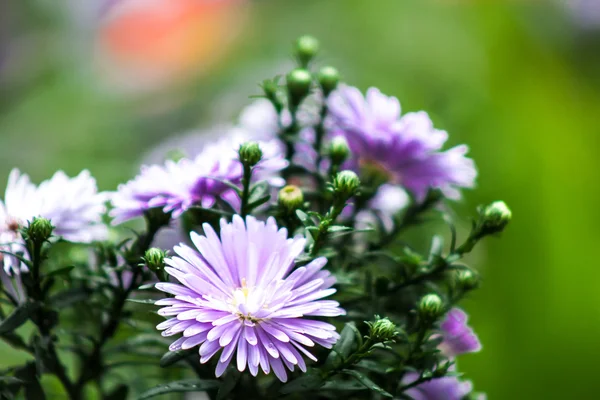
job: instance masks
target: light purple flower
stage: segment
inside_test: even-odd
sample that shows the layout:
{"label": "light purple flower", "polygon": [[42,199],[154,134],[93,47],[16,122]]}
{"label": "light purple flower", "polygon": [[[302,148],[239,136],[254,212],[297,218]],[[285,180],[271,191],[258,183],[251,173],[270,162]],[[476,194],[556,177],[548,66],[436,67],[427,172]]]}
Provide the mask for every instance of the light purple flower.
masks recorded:
{"label": "light purple flower", "polygon": [[442,335],[443,341],[438,347],[446,357],[453,358],[459,355],[467,353],[479,352],[482,347],[480,342],[477,336],[474,332],[467,324],[468,317],[465,312],[458,308],[452,308],[448,313],[440,326]]}
{"label": "light purple flower", "polygon": [[[54,235],[68,241],[84,243],[105,239],[108,233],[107,227],[102,223],[102,216],[106,211],[105,203],[108,197],[103,193],[98,193],[95,180],[86,169],[77,176],[71,179],[61,171],[56,172],[51,179],[43,182],[37,187],[31,183],[29,177],[14,169],[9,176],[4,202],[0,201],[0,249],[14,253],[22,253],[26,257],[25,247],[20,232],[20,228],[34,217],[40,216],[49,219],[54,226]],[[0,259],[7,274],[12,272],[27,271],[27,267],[16,258],[2,253]]]}
{"label": "light purple flower", "polygon": [[441,150],[448,137],[447,132],[435,129],[427,113],[423,112],[409,113],[401,117],[399,100],[394,97],[388,97],[375,88],[370,88],[364,97],[358,89],[350,86],[342,86],[330,95],[328,102],[330,114],[329,129],[332,135],[343,135],[347,139],[353,158],[348,166],[357,169],[367,168],[376,170],[387,177],[389,183],[401,185],[414,194],[419,202],[424,199],[429,189],[434,188],[440,189],[446,197],[453,199],[461,198],[459,188],[469,188],[474,186],[476,171],[473,161],[465,156],[468,150],[467,145],[460,145],[445,151]]}
{"label": "light purple flower", "polygon": [[157,326],[164,337],[184,333],[168,348],[172,351],[192,348],[199,345],[200,362],[205,363],[221,350],[215,376],[221,376],[234,357],[239,371],[243,371],[247,366],[253,376],[257,376],[259,365],[266,375],[272,370],[281,381],[287,381],[286,368],[293,371],[296,365],[301,371],[307,371],[303,355],[316,361],[315,357],[305,348],[318,344],[330,349],[339,337],[334,326],[325,322],[304,318],[309,316],[333,317],[345,314],[336,301],[322,299],[334,293],[335,278],[327,271],[322,269],[328,260],[322,257],[294,270],[294,259],[303,252],[306,242],[302,237],[289,238],[285,228],[278,229],[274,218],[261,222],[250,216],[244,220],[236,215],[231,223],[221,220],[220,239],[210,225],[203,224],[205,237],[192,232],[191,238],[198,251],[184,245],[175,247],[176,256],[167,260],[166,271],[181,283],[157,283],[157,288],[176,297],[160,300],[155,304],[165,306],[158,313],[171,318]]}
{"label": "light purple flower", "polygon": [[[461,400],[473,390],[472,382],[468,381],[461,381],[455,376],[445,376],[447,377],[436,378],[420,384],[406,391],[405,394],[409,396],[414,400]],[[402,381],[403,385],[410,384],[418,379],[420,374],[411,372],[405,375]]]}
{"label": "light purple flower", "polygon": [[[234,191],[221,181],[226,180],[238,185],[244,172],[237,156],[238,146],[248,139],[240,133],[205,146],[202,152],[193,159],[184,158],[176,162],[168,160],[164,165],[143,166],[139,175],[131,181],[120,186],[112,198],[113,209],[110,213],[114,225],[143,215],[150,208],[160,208],[166,213],[171,212],[175,219],[192,206],[197,205],[207,208],[213,206],[218,198],[227,199],[235,207],[238,202]],[[264,158],[253,168],[253,181],[264,180],[275,186],[281,186],[285,183],[279,175],[280,170],[287,166],[287,161],[283,158],[279,144],[273,141],[259,142]]]}

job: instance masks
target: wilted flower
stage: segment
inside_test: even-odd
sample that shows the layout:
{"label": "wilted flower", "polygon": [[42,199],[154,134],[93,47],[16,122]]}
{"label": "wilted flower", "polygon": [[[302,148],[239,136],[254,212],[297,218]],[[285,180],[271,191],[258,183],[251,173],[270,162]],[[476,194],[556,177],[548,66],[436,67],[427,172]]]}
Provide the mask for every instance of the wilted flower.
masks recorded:
{"label": "wilted flower", "polygon": [[[113,209],[109,214],[114,218],[113,225],[142,215],[151,208],[160,208],[166,213],[172,212],[173,217],[177,217],[195,204],[207,208],[215,203],[217,198],[224,198],[235,206],[238,200],[233,190],[221,181],[229,181],[235,184],[239,183],[243,174],[243,169],[238,157],[237,151],[245,139],[241,134],[206,146],[203,151],[193,159],[183,158],[176,162],[167,160],[163,166],[154,165],[142,167],[140,175],[120,187],[112,199]],[[287,164],[281,153],[279,143],[272,141],[258,143],[264,156],[254,167],[253,180],[267,180],[272,186],[282,186],[285,182],[278,174]]]}
{"label": "wilted flower", "polygon": [[453,358],[461,354],[476,352],[480,351],[482,347],[477,335],[473,331],[467,324],[468,317],[465,312],[458,308],[452,308],[447,314],[440,326],[443,340],[439,348],[445,356]]}
{"label": "wilted flower", "polygon": [[352,152],[352,168],[375,171],[390,183],[401,185],[414,194],[418,201],[422,201],[431,188],[440,189],[446,197],[454,199],[460,198],[459,188],[473,187],[476,174],[474,162],[465,156],[468,149],[466,145],[461,145],[445,151],[440,151],[448,137],[447,132],[435,129],[428,115],[424,112],[409,113],[400,118],[400,105],[398,99],[386,96],[375,88],[370,88],[364,98],[357,88],[346,86],[341,86],[329,96],[328,103],[331,118],[329,126],[332,135],[345,135]]}
{"label": "wilted flower", "polygon": [[265,224],[248,215],[245,222],[240,216],[234,216],[233,223],[221,222],[220,239],[210,225],[203,224],[205,237],[192,232],[191,238],[198,251],[184,245],[175,248],[176,257],[167,260],[166,271],[181,283],[157,283],[156,288],[176,296],[158,301],[157,305],[165,306],[158,313],[172,318],[156,326],[167,336],[184,333],[168,348],[172,351],[200,346],[200,363],[205,363],[222,349],[215,375],[221,376],[236,354],[237,369],[243,371],[247,366],[253,376],[257,375],[259,365],[267,375],[272,369],[281,382],[287,380],[286,367],[293,372],[295,365],[305,372],[306,367],[302,354],[316,360],[305,348],[318,344],[330,349],[339,337],[333,325],[320,321],[303,318],[311,316],[333,317],[345,314],[336,301],[322,299],[334,293],[335,278],[327,271],[322,270],[327,260],[321,257],[302,267],[293,270],[294,260],[305,248],[305,238],[288,238],[286,228],[278,229],[274,219],[270,217]]}
{"label": "wilted flower", "polygon": [[[404,394],[409,396],[414,400],[461,400],[473,391],[473,384],[469,381],[461,381],[455,376],[443,376],[445,377],[435,378],[420,384],[405,391]],[[419,377],[418,373],[411,372],[406,374],[402,380],[403,385],[407,385],[416,381]]]}
{"label": "wilted flower", "polygon": [[[21,253],[27,258],[20,230],[27,222],[38,216],[45,218],[54,226],[53,235],[68,241],[84,243],[105,239],[107,232],[107,228],[102,222],[102,216],[106,210],[105,204],[106,194],[98,193],[95,180],[86,169],[74,178],[69,178],[61,171],[56,172],[52,178],[43,182],[37,187],[31,183],[29,177],[14,169],[9,176],[4,202],[0,201],[0,249],[13,253]],[[7,273],[23,271],[27,271],[26,266],[17,258],[3,253],[0,258]]]}

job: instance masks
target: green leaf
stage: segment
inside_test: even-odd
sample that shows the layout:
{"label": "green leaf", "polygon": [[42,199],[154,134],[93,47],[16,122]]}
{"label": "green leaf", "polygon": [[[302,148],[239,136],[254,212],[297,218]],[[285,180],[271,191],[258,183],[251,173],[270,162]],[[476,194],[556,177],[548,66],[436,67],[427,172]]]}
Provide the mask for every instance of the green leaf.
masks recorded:
{"label": "green leaf", "polygon": [[126,299],[126,301],[140,304],[144,304],[149,305],[149,304],[154,305],[154,303],[158,300],[154,299],[136,299],[128,298],[130,299]]}
{"label": "green leaf", "polygon": [[103,397],[104,400],[126,400],[129,392],[129,388],[127,385],[121,384],[114,389],[109,393],[105,394]]}
{"label": "green leaf", "polygon": [[338,379],[329,381],[321,387],[321,390],[342,391],[349,391],[364,390],[368,390],[365,386],[359,382],[355,380],[343,380]]}
{"label": "green leaf", "polygon": [[8,376],[0,376],[0,384],[5,385],[22,384],[23,382],[22,380],[14,377]]}
{"label": "green leaf", "polygon": [[368,378],[368,377],[361,373],[357,371],[344,369],[341,372],[350,376],[351,376],[367,388],[380,394],[386,397],[393,398],[393,396]]}
{"label": "green leaf", "polygon": [[372,372],[374,372],[380,374],[386,374],[388,371],[388,367],[377,362],[372,360],[363,359],[357,363],[357,367],[363,368]]}
{"label": "green leaf", "polygon": [[49,303],[54,307],[59,309],[68,307],[86,300],[91,296],[91,292],[88,288],[82,287],[74,287],[58,293],[50,298]]}
{"label": "green leaf", "polygon": [[241,376],[241,373],[234,366],[228,367],[217,394],[217,400],[222,400],[226,398],[236,386]]}
{"label": "green leaf", "polygon": [[362,337],[360,333],[353,322],[347,322],[340,335],[340,339],[336,342],[325,363],[325,367],[331,369],[339,367],[348,357],[362,345]]}
{"label": "green leaf", "polygon": [[70,272],[71,271],[76,267],[74,266],[69,266],[61,268],[52,271],[44,275],[44,278],[47,278],[59,276],[64,276],[62,275],[68,276]]}
{"label": "green leaf", "polygon": [[219,381],[215,380],[205,380],[191,379],[189,380],[184,380],[172,382],[167,384],[159,385],[146,391],[136,398],[139,400],[143,400],[168,393],[185,392],[200,392],[219,387]]}
{"label": "green leaf", "polygon": [[146,334],[142,333],[132,338],[130,338],[115,345],[106,348],[105,352],[107,353],[124,352],[128,353],[129,351],[138,349],[142,348],[147,349],[150,347],[159,347],[163,348],[168,345],[169,341],[161,336],[153,333],[151,334]]}
{"label": "green leaf", "polygon": [[179,361],[196,352],[198,350],[191,349],[186,350],[170,351],[163,355],[160,361],[160,366],[163,368],[167,367]]}
{"label": "green leaf", "polygon": [[29,302],[18,307],[5,319],[0,322],[0,334],[3,334],[11,332],[15,330],[25,323],[30,317],[39,307],[39,303]]}
{"label": "green leaf", "polygon": [[266,194],[266,195],[253,201],[249,202],[248,207],[251,210],[264,204],[270,200],[271,196],[270,194]]}
{"label": "green leaf", "polygon": [[345,226],[339,225],[333,225],[328,228],[328,232],[331,233],[339,232],[352,231],[353,229],[353,228]]}
{"label": "green leaf", "polygon": [[156,283],[148,283],[150,284],[145,284],[140,286],[137,290],[146,290],[155,289],[155,287]]}
{"label": "green leaf", "polygon": [[280,393],[285,394],[290,394],[296,392],[302,392],[315,390],[320,388],[324,384],[323,379],[319,373],[313,370],[311,370],[305,374],[287,383],[280,388]]}
{"label": "green leaf", "polygon": [[304,211],[300,210],[296,210],[296,214],[297,216],[306,228],[307,227],[314,226],[314,223],[310,217]]}

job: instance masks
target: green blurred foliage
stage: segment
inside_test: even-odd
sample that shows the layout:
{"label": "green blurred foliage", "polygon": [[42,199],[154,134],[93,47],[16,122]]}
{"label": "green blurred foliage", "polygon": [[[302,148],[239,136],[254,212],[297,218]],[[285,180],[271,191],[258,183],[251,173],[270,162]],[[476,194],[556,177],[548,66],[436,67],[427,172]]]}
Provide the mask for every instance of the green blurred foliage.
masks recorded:
{"label": "green blurred foliage", "polygon": [[[537,399],[594,398],[598,388],[595,380],[596,358],[600,356],[600,293],[597,289],[600,275],[593,249],[600,238],[600,189],[598,178],[600,139],[600,31],[580,30],[564,11],[546,2],[535,4],[504,3],[475,5],[467,2],[377,1],[351,0],[321,1],[260,1],[252,2],[248,21],[227,58],[204,76],[163,93],[125,98],[99,87],[94,76],[80,67],[83,56],[65,55],[61,37],[70,34],[64,19],[13,1],[14,15],[21,15],[10,24],[16,35],[33,32],[46,38],[29,42],[32,68],[26,68],[22,80],[1,80],[0,123],[0,175],[5,177],[14,165],[31,174],[35,182],[48,177],[58,168],[73,174],[86,167],[96,176],[102,189],[111,189],[134,174],[143,152],[172,134],[211,122],[212,100],[227,91],[234,91],[246,69],[289,59],[290,44],[299,35],[309,33],[321,39],[320,62],[337,66],[346,81],[359,87],[378,86],[386,93],[400,98],[404,111],[426,109],[439,127],[450,131],[451,144],[468,143],[479,168],[478,189],[465,193],[465,202],[455,207],[466,217],[479,204],[502,198],[513,208],[514,221],[501,240],[488,240],[471,261],[482,270],[484,287],[464,303],[485,347],[483,352],[461,358],[459,368],[493,399]],[[259,91],[238,93],[241,100]]]}

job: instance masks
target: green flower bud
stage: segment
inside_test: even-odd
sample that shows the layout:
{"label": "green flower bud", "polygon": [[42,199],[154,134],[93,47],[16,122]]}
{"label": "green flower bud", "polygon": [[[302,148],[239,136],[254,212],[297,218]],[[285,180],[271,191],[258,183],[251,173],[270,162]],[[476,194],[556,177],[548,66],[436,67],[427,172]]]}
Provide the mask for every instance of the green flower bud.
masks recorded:
{"label": "green flower bud", "polygon": [[512,217],[511,211],[504,201],[495,201],[480,210],[480,224],[482,231],[486,234],[498,233],[504,230],[504,229],[510,221]]}
{"label": "green flower bud", "polygon": [[25,231],[27,237],[31,240],[37,243],[42,243],[48,240],[51,236],[54,228],[49,220],[45,218],[41,217],[34,217],[29,223]]}
{"label": "green flower bud", "polygon": [[168,160],[176,162],[184,158],[186,158],[186,156],[185,152],[181,149],[173,149],[169,151],[168,151],[165,158]]}
{"label": "green flower bud", "polygon": [[369,336],[376,341],[383,342],[391,340],[398,334],[397,329],[395,324],[387,318],[380,318],[378,316],[376,321],[368,324],[370,328]]}
{"label": "green flower bud", "polygon": [[318,81],[322,89],[326,98],[333,90],[335,90],[340,80],[339,73],[336,68],[329,66],[325,66],[320,69],[318,73]]}
{"label": "green flower bud", "polygon": [[154,272],[163,270],[165,265],[164,260],[167,254],[166,252],[158,248],[151,248],[146,251],[143,259],[150,270]]}
{"label": "green flower bud", "polygon": [[338,194],[345,199],[352,197],[357,191],[360,185],[360,181],[357,175],[353,171],[345,170],[338,173],[335,177],[333,181],[333,188],[335,193]]}
{"label": "green flower bud", "polygon": [[257,164],[262,158],[262,152],[257,142],[246,142],[240,146],[238,152],[240,161],[246,166],[250,166],[251,167]]}
{"label": "green flower bud", "polygon": [[468,269],[461,269],[456,272],[455,282],[458,286],[464,290],[471,290],[476,288],[479,284],[479,277],[472,271]]}
{"label": "green flower bud", "polygon": [[294,185],[287,185],[280,190],[278,196],[278,201],[279,205],[287,211],[290,212],[294,211],[302,206],[304,202],[304,198],[303,193],[300,188]]}
{"label": "green flower bud", "polygon": [[309,35],[305,35],[300,37],[296,40],[295,47],[295,54],[298,60],[303,67],[306,67],[309,63],[315,56],[318,52],[319,48],[319,43],[317,39]]}
{"label": "green flower bud", "polygon": [[350,151],[346,140],[340,136],[336,136],[331,142],[329,148],[329,155],[333,164],[336,165],[340,165],[349,157]]}
{"label": "green flower bud", "polygon": [[433,321],[439,316],[440,316],[443,310],[443,303],[441,298],[436,294],[426,294],[420,301],[418,306],[418,310],[419,314],[423,320],[429,321]]}
{"label": "green flower bud", "polygon": [[311,74],[308,70],[299,68],[291,71],[287,76],[286,81],[289,98],[290,106],[293,109],[297,107],[300,103],[309,93],[312,80]]}

